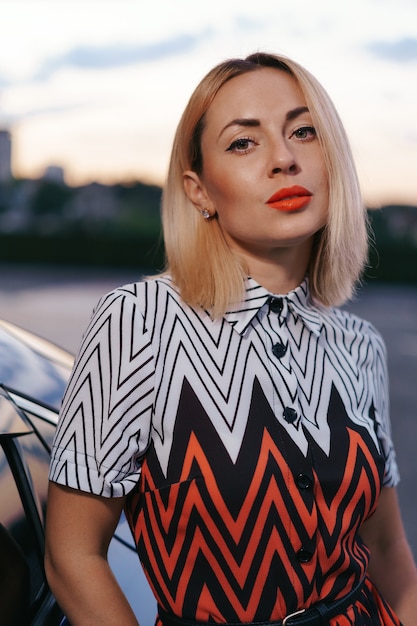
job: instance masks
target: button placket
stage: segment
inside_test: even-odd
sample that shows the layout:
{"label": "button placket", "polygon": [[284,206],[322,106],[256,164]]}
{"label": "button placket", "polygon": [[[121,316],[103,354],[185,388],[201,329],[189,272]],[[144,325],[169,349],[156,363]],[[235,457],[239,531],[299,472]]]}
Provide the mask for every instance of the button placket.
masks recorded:
{"label": "button placket", "polygon": [[[272,296],[269,301],[268,305],[270,313],[277,316],[278,325],[281,327],[283,325],[287,311],[287,304],[284,298],[276,296]],[[288,343],[283,341],[281,338],[272,345],[272,352],[276,358],[281,359],[285,356],[288,348]]]}
{"label": "button placket", "polygon": [[[300,425],[303,413],[301,404],[298,399],[299,382],[291,365],[292,358],[291,353],[292,343],[290,343],[296,322],[289,311],[289,305],[286,299],[272,297],[269,303],[269,315],[271,328],[275,330],[277,339],[272,341],[272,360],[275,356],[277,370],[282,374],[285,384],[285,389],[280,387],[281,413],[281,420],[288,431],[303,437]],[[313,473],[308,465],[296,469],[294,466],[293,482],[308,510],[314,510],[316,506],[315,501]],[[298,546],[294,545],[295,552],[294,556],[300,564],[310,568],[317,557],[316,532],[312,536],[307,533],[301,533]]]}
{"label": "button placket", "polygon": [[312,523],[314,519],[314,529],[311,525],[303,530],[298,537],[299,543],[295,550],[295,558],[302,564],[307,565],[317,558],[317,543],[318,521],[318,514],[314,484],[315,483],[314,472],[314,456],[310,450],[302,462],[293,467],[293,476],[294,484],[297,489],[304,503],[306,508],[310,513]]}
{"label": "button placket", "polygon": [[[287,326],[289,311],[287,299],[285,297],[271,296],[268,302],[268,309],[269,327],[271,332],[268,333],[270,341],[271,361],[275,366],[270,372],[279,385],[279,403],[275,404],[276,410],[276,416],[290,426],[294,426],[297,428],[301,413],[297,397],[298,383],[290,364],[291,358],[291,350],[290,346]],[[283,382],[278,382],[281,376]]]}

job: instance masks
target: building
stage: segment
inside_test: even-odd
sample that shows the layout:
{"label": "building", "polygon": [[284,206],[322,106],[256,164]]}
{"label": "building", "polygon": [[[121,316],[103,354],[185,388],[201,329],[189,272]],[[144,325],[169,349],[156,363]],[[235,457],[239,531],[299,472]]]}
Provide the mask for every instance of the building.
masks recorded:
{"label": "building", "polygon": [[11,166],[11,136],[9,130],[0,129],[0,183],[9,182],[12,177]]}
{"label": "building", "polygon": [[65,174],[64,170],[61,166],[55,165],[51,165],[46,168],[42,177],[43,180],[48,182],[60,184],[65,185]]}

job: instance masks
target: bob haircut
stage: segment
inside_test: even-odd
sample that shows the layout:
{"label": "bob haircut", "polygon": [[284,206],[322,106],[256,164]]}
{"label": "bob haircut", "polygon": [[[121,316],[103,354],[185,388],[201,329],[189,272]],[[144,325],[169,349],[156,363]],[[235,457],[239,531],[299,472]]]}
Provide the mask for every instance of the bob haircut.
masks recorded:
{"label": "bob haircut", "polygon": [[217,93],[225,83],[238,76],[265,68],[274,68],[292,75],[302,90],[318,136],[328,174],[329,202],[327,223],[316,235],[308,270],[311,294],[315,302],[327,306],[337,306],[351,297],[366,262],[368,243],[366,210],[363,204],[350,146],[340,118],[328,94],[317,80],[303,67],[286,57],[259,52],[242,59],[229,59],[215,66],[203,79],[192,94],[179,123],[174,140],[168,174],[162,201],[162,219],[166,258],[166,272],[170,274],[184,301],[190,305],[204,307],[214,317],[223,315],[230,306],[242,300],[247,269],[227,245],[216,217],[207,220],[200,215],[185,193],[183,175],[186,170],[191,170],[200,175],[205,167],[200,145],[205,126],[205,115]]}

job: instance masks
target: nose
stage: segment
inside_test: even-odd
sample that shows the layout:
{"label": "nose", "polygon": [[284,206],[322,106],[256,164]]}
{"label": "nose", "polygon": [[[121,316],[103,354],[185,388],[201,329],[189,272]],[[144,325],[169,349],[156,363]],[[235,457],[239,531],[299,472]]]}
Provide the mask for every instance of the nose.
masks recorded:
{"label": "nose", "polygon": [[273,177],[278,174],[282,173],[291,175],[298,174],[299,168],[294,155],[290,148],[284,140],[274,144],[271,154],[271,158],[268,170],[268,176]]}

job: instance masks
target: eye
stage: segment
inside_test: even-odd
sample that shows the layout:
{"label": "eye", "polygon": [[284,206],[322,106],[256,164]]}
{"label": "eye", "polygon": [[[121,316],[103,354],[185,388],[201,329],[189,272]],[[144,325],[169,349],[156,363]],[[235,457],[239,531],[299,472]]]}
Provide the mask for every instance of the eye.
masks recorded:
{"label": "eye", "polygon": [[256,141],[249,137],[241,137],[232,142],[226,151],[233,152],[240,154],[245,154],[251,150],[254,146],[258,145]]}
{"label": "eye", "polygon": [[302,141],[310,141],[316,138],[317,134],[315,128],[312,126],[303,126],[296,129],[291,133],[290,138],[294,137]]}

